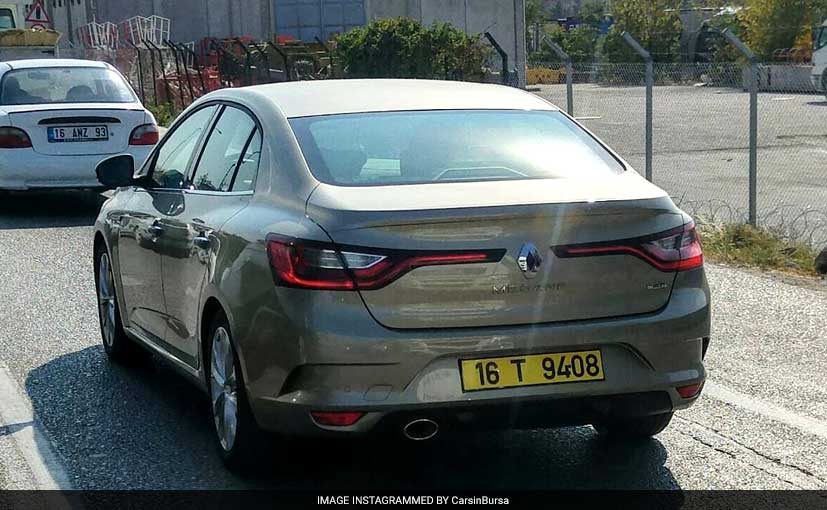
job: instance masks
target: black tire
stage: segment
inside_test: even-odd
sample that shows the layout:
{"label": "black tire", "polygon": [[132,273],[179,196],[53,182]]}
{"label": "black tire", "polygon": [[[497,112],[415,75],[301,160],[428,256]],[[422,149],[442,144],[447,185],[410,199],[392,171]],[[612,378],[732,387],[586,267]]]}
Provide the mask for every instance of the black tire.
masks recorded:
{"label": "black tire", "polygon": [[673,412],[652,415],[617,419],[612,419],[592,425],[599,434],[610,439],[627,440],[643,440],[648,439],[658,434],[667,428],[673,416]]}
{"label": "black tire", "polygon": [[[123,327],[111,263],[111,258],[105,245],[101,244],[96,247],[94,268],[99,322],[103,346],[108,359],[113,362],[124,365],[134,365],[145,361],[149,356],[148,352],[137,344],[126,335]],[[105,297],[101,285],[101,279],[107,270],[111,287],[110,294]],[[109,310],[111,306],[111,314],[106,314]],[[103,264],[107,264],[105,268],[101,268]]]}
{"label": "black tire", "polygon": [[[228,321],[224,313],[219,311],[213,319],[207,332],[205,354],[205,369],[208,387],[210,410],[210,420],[213,426],[213,439],[220,457],[225,465],[230,471],[241,474],[249,473],[260,468],[260,459],[268,459],[270,439],[260,428],[255,419],[247,396],[245,383]],[[228,344],[233,359],[236,408],[236,422],[234,440],[223,439],[216,411],[216,400],[215,395],[226,400],[226,393],[217,391],[217,387],[214,383],[214,376],[218,376],[213,363],[214,342],[223,340],[216,336],[220,328],[226,332]]]}

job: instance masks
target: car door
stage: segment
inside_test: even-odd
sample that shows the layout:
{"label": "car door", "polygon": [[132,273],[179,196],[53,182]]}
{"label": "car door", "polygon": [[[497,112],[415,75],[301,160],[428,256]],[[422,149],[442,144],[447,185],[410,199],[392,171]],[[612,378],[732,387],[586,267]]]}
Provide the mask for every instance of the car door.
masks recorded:
{"label": "car door", "polygon": [[156,341],[164,340],[168,321],[163,289],[161,254],[173,248],[166,241],[161,223],[162,218],[181,214],[185,207],[182,193],[188,168],[209,123],[218,108],[213,105],[195,112],[180,123],[166,136],[143,172],[147,177],[145,187],[135,187],[121,220],[121,227],[118,242],[118,257],[124,300],[128,314],[129,326]]}
{"label": "car door", "polygon": [[162,221],[166,241],[177,248],[162,254],[162,270],[164,277],[164,294],[169,318],[165,341],[177,351],[182,359],[196,367],[198,356],[198,329],[201,293],[211,271],[211,264],[227,239],[221,232],[221,226],[246,206],[251,198],[257,173],[261,142],[261,131],[251,113],[239,107],[225,104],[218,114],[199,156],[193,166],[191,182],[183,194],[186,207],[178,214],[165,216]]}

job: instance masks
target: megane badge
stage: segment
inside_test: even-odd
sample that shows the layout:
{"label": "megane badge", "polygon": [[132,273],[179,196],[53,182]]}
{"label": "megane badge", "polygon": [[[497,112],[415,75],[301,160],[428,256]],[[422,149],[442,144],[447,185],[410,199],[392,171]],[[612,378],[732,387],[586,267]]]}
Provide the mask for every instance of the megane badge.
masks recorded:
{"label": "megane badge", "polygon": [[523,244],[516,262],[527,279],[535,277],[543,260],[536,246],[531,243]]}

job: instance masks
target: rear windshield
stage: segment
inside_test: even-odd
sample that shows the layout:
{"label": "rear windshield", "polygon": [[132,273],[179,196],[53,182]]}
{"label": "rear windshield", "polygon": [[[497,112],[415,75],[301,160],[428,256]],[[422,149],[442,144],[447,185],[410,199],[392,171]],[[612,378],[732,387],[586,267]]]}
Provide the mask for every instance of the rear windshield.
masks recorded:
{"label": "rear windshield", "polygon": [[560,112],[546,111],[459,110],[455,111],[423,111],[347,114],[294,118],[290,122],[312,172],[317,179],[325,183],[347,186],[362,186],[443,182],[532,179],[602,176],[624,172],[622,164],[591,136]]}
{"label": "rear windshield", "polygon": [[136,101],[135,96],[119,74],[111,70],[103,68],[63,67],[12,70],[5,74],[0,85],[0,104],[7,105],[81,103],[123,103]]}

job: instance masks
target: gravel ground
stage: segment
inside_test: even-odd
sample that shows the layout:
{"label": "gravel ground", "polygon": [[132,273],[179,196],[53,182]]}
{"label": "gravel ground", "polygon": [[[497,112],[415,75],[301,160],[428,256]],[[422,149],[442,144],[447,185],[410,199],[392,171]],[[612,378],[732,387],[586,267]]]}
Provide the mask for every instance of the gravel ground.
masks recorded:
{"label": "gravel ground", "polygon": [[[749,114],[748,94],[736,89],[683,86],[657,86],[654,91],[654,143],[653,174],[654,182],[682,200],[699,203],[686,205],[690,213],[716,217],[724,221],[740,218],[748,208]],[[827,246],[827,173],[827,102],[822,95],[761,93],[759,99],[758,183],[758,214],[768,225],[783,225],[787,231],[805,239],[814,233],[816,244]],[[609,87],[582,83],[574,88],[575,116],[630,162],[640,173],[644,173],[645,91],[644,87]],[[542,85],[535,88],[537,94],[565,108],[565,85]]]}
{"label": "gravel ground", "polygon": [[[707,395],[693,408],[679,414],[665,434],[637,447],[612,445],[598,439],[590,427],[483,434],[414,446],[410,444],[299,442],[262,461],[262,473],[245,480],[226,473],[212,450],[206,398],[168,368],[157,363],[128,369],[108,364],[99,343],[92,278],[90,247],[97,198],[91,195],[66,194],[5,201],[6,211],[0,210],[0,360],[26,394],[76,489],[291,488],[597,488],[768,489],[811,488],[827,489],[826,437],[767,417],[765,413]],[[714,338],[708,357],[709,379],[718,385],[827,425],[827,356],[823,340],[827,324],[827,290],[820,282],[798,285],[793,280],[709,264],[708,273],[714,297]],[[15,488],[29,484],[6,429],[0,429],[0,488]],[[45,202],[53,213],[40,213]]]}

